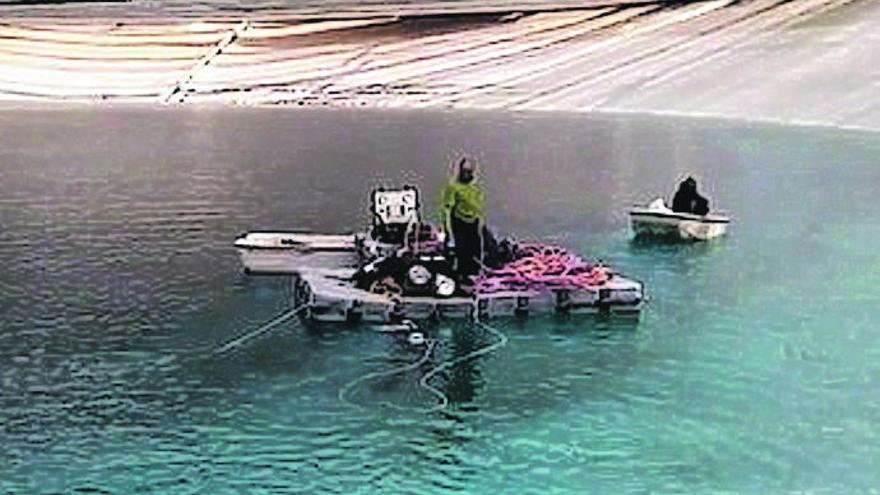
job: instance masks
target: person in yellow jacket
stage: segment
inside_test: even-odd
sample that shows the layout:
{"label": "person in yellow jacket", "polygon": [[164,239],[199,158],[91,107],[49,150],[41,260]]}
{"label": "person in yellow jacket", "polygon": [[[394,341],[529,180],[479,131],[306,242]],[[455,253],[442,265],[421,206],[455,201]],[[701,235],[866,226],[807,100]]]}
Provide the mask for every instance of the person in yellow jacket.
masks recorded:
{"label": "person in yellow jacket", "polygon": [[447,238],[451,233],[455,246],[456,271],[466,286],[469,281],[468,276],[478,274],[480,269],[484,250],[483,230],[485,225],[484,198],[484,188],[478,176],[476,164],[466,158],[461,158],[457,164],[455,173],[443,189],[441,195],[441,220]]}

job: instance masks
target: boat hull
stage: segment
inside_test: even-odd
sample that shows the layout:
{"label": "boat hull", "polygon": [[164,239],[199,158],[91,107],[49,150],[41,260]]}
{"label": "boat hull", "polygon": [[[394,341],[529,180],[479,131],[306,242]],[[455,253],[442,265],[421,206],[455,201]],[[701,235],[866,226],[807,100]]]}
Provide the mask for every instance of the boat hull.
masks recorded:
{"label": "boat hull", "polygon": [[238,253],[245,272],[251,274],[294,274],[311,271],[331,270],[356,266],[358,259],[356,252],[324,251],[275,250],[255,249],[239,249]]}
{"label": "boat hull", "polygon": [[729,224],[729,218],[718,216],[701,216],[667,212],[660,212],[648,209],[635,209],[630,211],[631,227],[636,238],[648,238],[653,237],[673,240],[702,241],[713,239],[725,235]]}
{"label": "boat hull", "polygon": [[316,270],[329,270],[354,266],[359,259],[354,235],[335,235],[289,232],[252,232],[236,238],[235,245],[245,272],[261,274],[293,274]]}

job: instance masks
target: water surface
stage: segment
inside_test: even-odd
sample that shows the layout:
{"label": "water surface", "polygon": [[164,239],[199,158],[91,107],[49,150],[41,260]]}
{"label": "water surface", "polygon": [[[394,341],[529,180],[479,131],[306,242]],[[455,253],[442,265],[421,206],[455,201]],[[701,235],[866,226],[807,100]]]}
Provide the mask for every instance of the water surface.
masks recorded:
{"label": "water surface", "polygon": [[[871,493],[880,483],[880,363],[880,289],[880,222],[875,208],[880,179],[878,134],[641,117],[463,113],[70,108],[0,110],[0,458],[0,492],[25,494],[90,492],[109,493]],[[364,224],[370,187],[405,182],[420,185],[431,207],[450,160],[463,151],[478,158],[485,172],[491,221],[500,232],[557,241],[646,282],[651,299],[640,321],[550,318],[492,322],[511,338],[507,348],[457,367],[434,382],[452,401],[445,411],[425,412],[436,400],[417,385],[429,368],[494,340],[479,329],[461,323],[431,329],[441,344],[431,363],[419,370],[360,384],[341,402],[337,392],[357,377],[413,362],[422,354],[394,339],[364,330],[288,324],[224,357],[211,354],[219,344],[256,327],[289,307],[289,282],[283,277],[245,277],[230,242],[248,229],[294,228],[344,232]],[[670,190],[685,173],[694,173],[714,205],[735,217],[728,239],[707,244],[653,246],[630,244],[624,209]]]}

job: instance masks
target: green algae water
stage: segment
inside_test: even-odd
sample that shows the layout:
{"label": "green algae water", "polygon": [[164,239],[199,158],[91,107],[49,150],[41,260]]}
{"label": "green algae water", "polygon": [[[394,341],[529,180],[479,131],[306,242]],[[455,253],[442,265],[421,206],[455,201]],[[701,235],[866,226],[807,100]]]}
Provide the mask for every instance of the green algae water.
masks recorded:
{"label": "green algae water", "polygon": [[[85,493],[511,493],[876,493],[880,482],[880,163],[880,134],[653,117],[535,114],[74,108],[65,110],[4,109],[0,115],[0,492],[18,494]],[[507,347],[444,372],[431,382],[450,399],[446,410],[428,411],[438,400],[417,384],[432,367],[495,341],[488,332],[461,322],[430,328],[439,347],[423,368],[359,383],[340,401],[339,390],[360,377],[417,361],[423,353],[396,339],[357,327],[302,326],[292,321],[222,357],[211,351],[291,307],[287,277],[245,277],[230,243],[238,233],[254,229],[299,228],[330,232],[356,229],[367,221],[368,192],[376,185],[417,184],[431,206],[452,160],[461,152],[478,158],[487,181],[489,219],[499,233],[559,242],[645,282],[650,300],[639,320],[553,317],[490,322],[510,338]],[[712,243],[676,245],[632,244],[625,209],[671,193],[678,179],[693,173],[714,206],[735,218],[727,238]]]}

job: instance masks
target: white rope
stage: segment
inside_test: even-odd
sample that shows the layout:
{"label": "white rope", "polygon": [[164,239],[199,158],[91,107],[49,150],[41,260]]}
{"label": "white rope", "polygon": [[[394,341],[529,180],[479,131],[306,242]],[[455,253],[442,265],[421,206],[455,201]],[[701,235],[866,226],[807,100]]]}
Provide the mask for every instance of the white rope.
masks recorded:
{"label": "white rope", "polygon": [[347,392],[356,385],[362,382],[406,372],[416,369],[428,361],[433,350],[436,345],[436,340],[431,339],[426,341],[427,343],[425,351],[421,358],[411,363],[385,371],[368,373],[350,382],[340,389],[338,393],[338,398],[343,402],[356,406],[358,405],[346,399]]}
{"label": "white rope", "polygon": [[[448,398],[443,392],[428,383],[431,379],[441,372],[463,362],[492,352],[505,346],[509,340],[505,334],[497,329],[478,320],[475,325],[492,334],[497,338],[496,342],[441,364],[432,369],[421,378],[419,382],[420,386],[439,399],[439,403],[430,408],[411,408],[388,403],[382,403],[393,409],[426,412],[432,412],[446,408],[450,402]],[[424,353],[421,358],[411,363],[384,371],[368,373],[350,382],[340,389],[338,395],[340,401],[356,406],[358,405],[346,399],[346,395],[353,387],[362,382],[413,370],[418,368],[427,362],[437,344],[436,339],[429,339]]]}
{"label": "white rope", "polygon": [[439,373],[444,370],[466,361],[482,355],[487,354],[503,347],[508,343],[508,337],[500,331],[489,325],[477,320],[476,325],[491,333],[493,333],[498,340],[494,343],[466,354],[454,359],[441,364],[424,375],[420,381],[420,385],[440,400],[440,403],[431,408],[427,409],[426,412],[434,411],[443,409],[447,407],[449,403],[448,397],[441,391],[429,384],[430,380]]}
{"label": "white rope", "polygon": [[294,317],[303,309],[308,305],[303,305],[287,311],[274,318],[268,322],[262,325],[253,331],[244,334],[229,341],[217,348],[213,353],[217,355],[224,354],[232,350],[241,346],[251,340],[266,333],[278,325]]}

